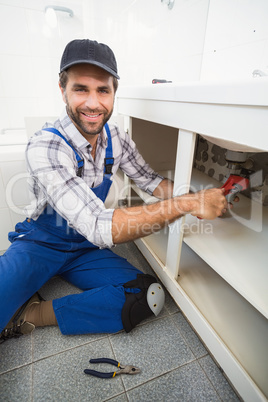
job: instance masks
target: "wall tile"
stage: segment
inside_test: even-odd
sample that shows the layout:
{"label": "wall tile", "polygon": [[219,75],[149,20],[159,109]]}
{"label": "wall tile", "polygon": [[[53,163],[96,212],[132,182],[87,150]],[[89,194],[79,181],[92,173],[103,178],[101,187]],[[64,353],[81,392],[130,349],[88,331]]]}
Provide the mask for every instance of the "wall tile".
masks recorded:
{"label": "wall tile", "polygon": [[[6,103],[6,99],[3,97],[4,98],[0,98],[0,120],[1,124],[0,125],[0,129],[6,128],[10,126],[10,123],[8,113],[8,108]],[[0,77],[1,75],[1,65],[0,67]],[[2,94],[3,96],[3,91]]]}
{"label": "wall tile", "polygon": [[268,67],[268,64],[263,63],[263,55],[267,48],[267,41],[260,41],[256,43],[249,43],[242,45],[204,54],[203,59],[201,77],[202,80],[230,80],[234,79],[238,80],[245,79],[252,79],[252,72],[256,69],[264,69]]}
{"label": "wall tile", "polygon": [[29,43],[32,55],[37,56],[47,57],[51,57],[50,49],[58,48],[57,47],[54,41],[51,44],[50,38],[46,37],[43,32],[44,27],[45,23],[45,14],[43,10],[37,11],[27,9],[26,12],[27,24],[29,32]]}
{"label": "wall tile", "polygon": [[[0,37],[6,39],[1,41],[1,54],[25,55],[29,55],[30,51],[27,24],[25,10],[21,8],[15,7],[10,7],[0,4]],[[17,60],[17,67],[18,65],[18,58]],[[19,37],[18,34],[18,29],[19,31]]]}
{"label": "wall tile", "polygon": [[57,98],[53,97],[52,100],[50,97],[42,98],[41,97],[37,99],[37,104],[39,111],[39,116],[47,115],[49,116],[56,115],[54,116],[59,116],[59,115],[64,108],[65,107],[60,95],[58,94]]}
{"label": "wall tile", "polygon": [[61,41],[61,45],[65,46],[68,42],[74,39],[84,38],[83,15],[83,9],[81,5],[73,3],[67,6],[72,9],[75,15],[71,18],[66,14],[58,13],[58,20],[60,36]]}
{"label": "wall tile", "polygon": [[31,59],[28,54],[22,55],[18,58],[18,55],[10,54],[4,56],[1,62],[2,77],[2,85],[5,93],[8,97],[21,98],[29,97],[33,97],[37,95],[37,87],[33,81],[33,69]]}
{"label": "wall tile", "polygon": [[30,98],[7,98],[6,101],[7,106],[10,125],[10,129],[11,128],[25,127],[24,121],[24,117],[30,113],[32,115],[39,115],[40,113],[37,102],[37,98],[34,97]]}
{"label": "wall tile", "polygon": [[[268,27],[267,23],[268,7],[268,2],[265,0],[236,0],[236,4],[234,5],[235,13],[233,20],[232,29],[232,33],[231,46],[259,41],[268,37]],[[234,3],[230,0],[227,0],[230,2],[228,3]],[[236,23],[238,19],[239,19],[239,23]],[[225,14],[225,20],[227,15]]]}
{"label": "wall tile", "polygon": [[209,7],[208,18],[204,52],[210,52],[216,50],[230,47],[231,41],[233,21],[234,21],[236,10],[235,3],[236,5],[236,0],[231,1],[211,0]]}
{"label": "wall tile", "polygon": [[31,62],[33,69],[33,75],[32,80],[35,82],[38,89],[38,96],[42,95],[43,99],[49,97],[52,99],[56,91],[59,92],[58,81],[59,77],[58,77],[60,61],[60,56],[56,61],[54,58],[44,57],[38,56],[40,57],[32,57]]}
{"label": "wall tile", "polygon": [[1,4],[10,6],[15,7],[28,8],[37,9],[37,10],[43,7],[43,1],[41,0],[1,0]]}
{"label": "wall tile", "polygon": [[204,58],[202,68],[201,78],[206,80],[210,79],[214,80],[251,78],[253,69],[258,69],[263,70],[267,75],[268,71],[267,55],[268,49],[267,43],[268,37],[268,27],[267,23],[268,13],[268,2],[265,0],[230,0],[223,1],[219,0],[211,0],[210,3],[204,51]]}
{"label": "wall tile", "polygon": [[177,60],[177,57],[181,55],[193,55],[202,53],[204,44],[206,30],[208,9],[209,4],[207,0],[202,0],[192,4],[187,7],[181,7],[176,14],[172,9],[170,16],[166,19],[165,24],[166,29],[170,28],[171,36],[167,40],[169,44],[169,59],[173,60]]}

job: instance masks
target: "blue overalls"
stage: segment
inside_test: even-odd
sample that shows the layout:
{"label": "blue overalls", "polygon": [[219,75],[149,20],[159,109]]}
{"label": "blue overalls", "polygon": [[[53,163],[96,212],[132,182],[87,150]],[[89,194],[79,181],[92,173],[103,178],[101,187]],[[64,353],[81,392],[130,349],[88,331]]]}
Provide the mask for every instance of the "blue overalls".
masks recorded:
{"label": "blue overalls", "polygon": [[[116,255],[109,249],[100,249],[91,243],[76,231],[68,226],[67,221],[58,215],[51,207],[47,206],[44,211],[36,221],[29,219],[17,224],[14,232],[9,232],[9,239],[12,243],[4,255],[0,257],[0,332],[3,330],[16,310],[48,281],[53,276],[58,275],[81,289],[82,293],[69,295],[58,299],[53,299],[53,307],[60,330],[64,334],[114,333],[122,329],[121,311],[125,301],[125,289],[123,284],[136,278],[140,271],[134,267],[125,259]],[[105,162],[103,183],[91,190],[104,202],[112,183],[111,179],[113,158],[111,135],[107,123],[105,127],[108,139]],[[81,173],[83,162],[73,147],[78,163],[78,167]],[[67,141],[57,130],[51,128],[47,129],[60,136],[71,146]],[[137,292],[139,289],[131,289],[130,292]]]}

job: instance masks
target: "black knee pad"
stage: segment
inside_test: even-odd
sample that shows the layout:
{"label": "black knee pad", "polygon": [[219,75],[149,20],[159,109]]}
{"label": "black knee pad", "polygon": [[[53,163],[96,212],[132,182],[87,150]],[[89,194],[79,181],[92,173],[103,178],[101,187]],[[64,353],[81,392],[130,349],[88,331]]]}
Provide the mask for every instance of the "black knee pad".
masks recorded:
{"label": "black knee pad", "polygon": [[124,288],[136,288],[140,289],[140,293],[125,293],[126,299],[125,303],[122,309],[122,314],[121,314],[123,326],[126,332],[130,332],[133,328],[143,320],[149,317],[154,314],[157,315],[161,310],[164,304],[164,292],[161,285],[157,283],[157,280],[153,276],[146,274],[138,274],[136,279],[128,282],[124,284]]}

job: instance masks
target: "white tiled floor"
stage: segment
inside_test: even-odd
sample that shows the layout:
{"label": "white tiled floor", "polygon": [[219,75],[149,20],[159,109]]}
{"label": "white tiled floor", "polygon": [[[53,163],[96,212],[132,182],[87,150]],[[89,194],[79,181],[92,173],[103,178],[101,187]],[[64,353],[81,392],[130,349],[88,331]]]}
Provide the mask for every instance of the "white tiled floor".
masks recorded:
{"label": "white tiled floor", "polygon": [[[115,402],[138,401],[239,401],[239,399],[199,339],[167,293],[164,307],[158,318],[146,320],[129,333],[121,332],[109,335],[104,334],[76,336],[63,336],[57,327],[38,328],[30,335],[7,341],[0,345],[0,401],[40,402],[45,401],[111,401]],[[84,369],[90,367],[89,358],[108,357],[118,360],[123,364],[132,364],[142,369],[141,373],[133,376],[124,375],[109,379],[100,379],[84,374]],[[45,299],[80,291],[59,278],[54,278],[39,291]],[[133,264],[147,273],[152,273],[149,266],[134,244],[130,243],[116,247],[116,252],[129,260]],[[96,368],[105,371],[111,371],[111,366],[104,364]]]}

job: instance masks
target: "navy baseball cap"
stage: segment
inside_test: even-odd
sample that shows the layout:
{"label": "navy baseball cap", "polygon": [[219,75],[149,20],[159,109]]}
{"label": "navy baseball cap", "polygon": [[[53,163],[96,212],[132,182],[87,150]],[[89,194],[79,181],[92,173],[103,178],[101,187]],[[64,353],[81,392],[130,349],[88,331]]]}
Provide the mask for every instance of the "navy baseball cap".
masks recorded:
{"label": "navy baseball cap", "polygon": [[81,40],[77,39],[68,43],[63,53],[60,65],[60,72],[66,70],[70,67],[77,64],[84,63],[96,65],[105,70],[118,79],[120,78],[117,73],[117,63],[113,51],[105,44],[94,41],[87,39],[83,39]]}

